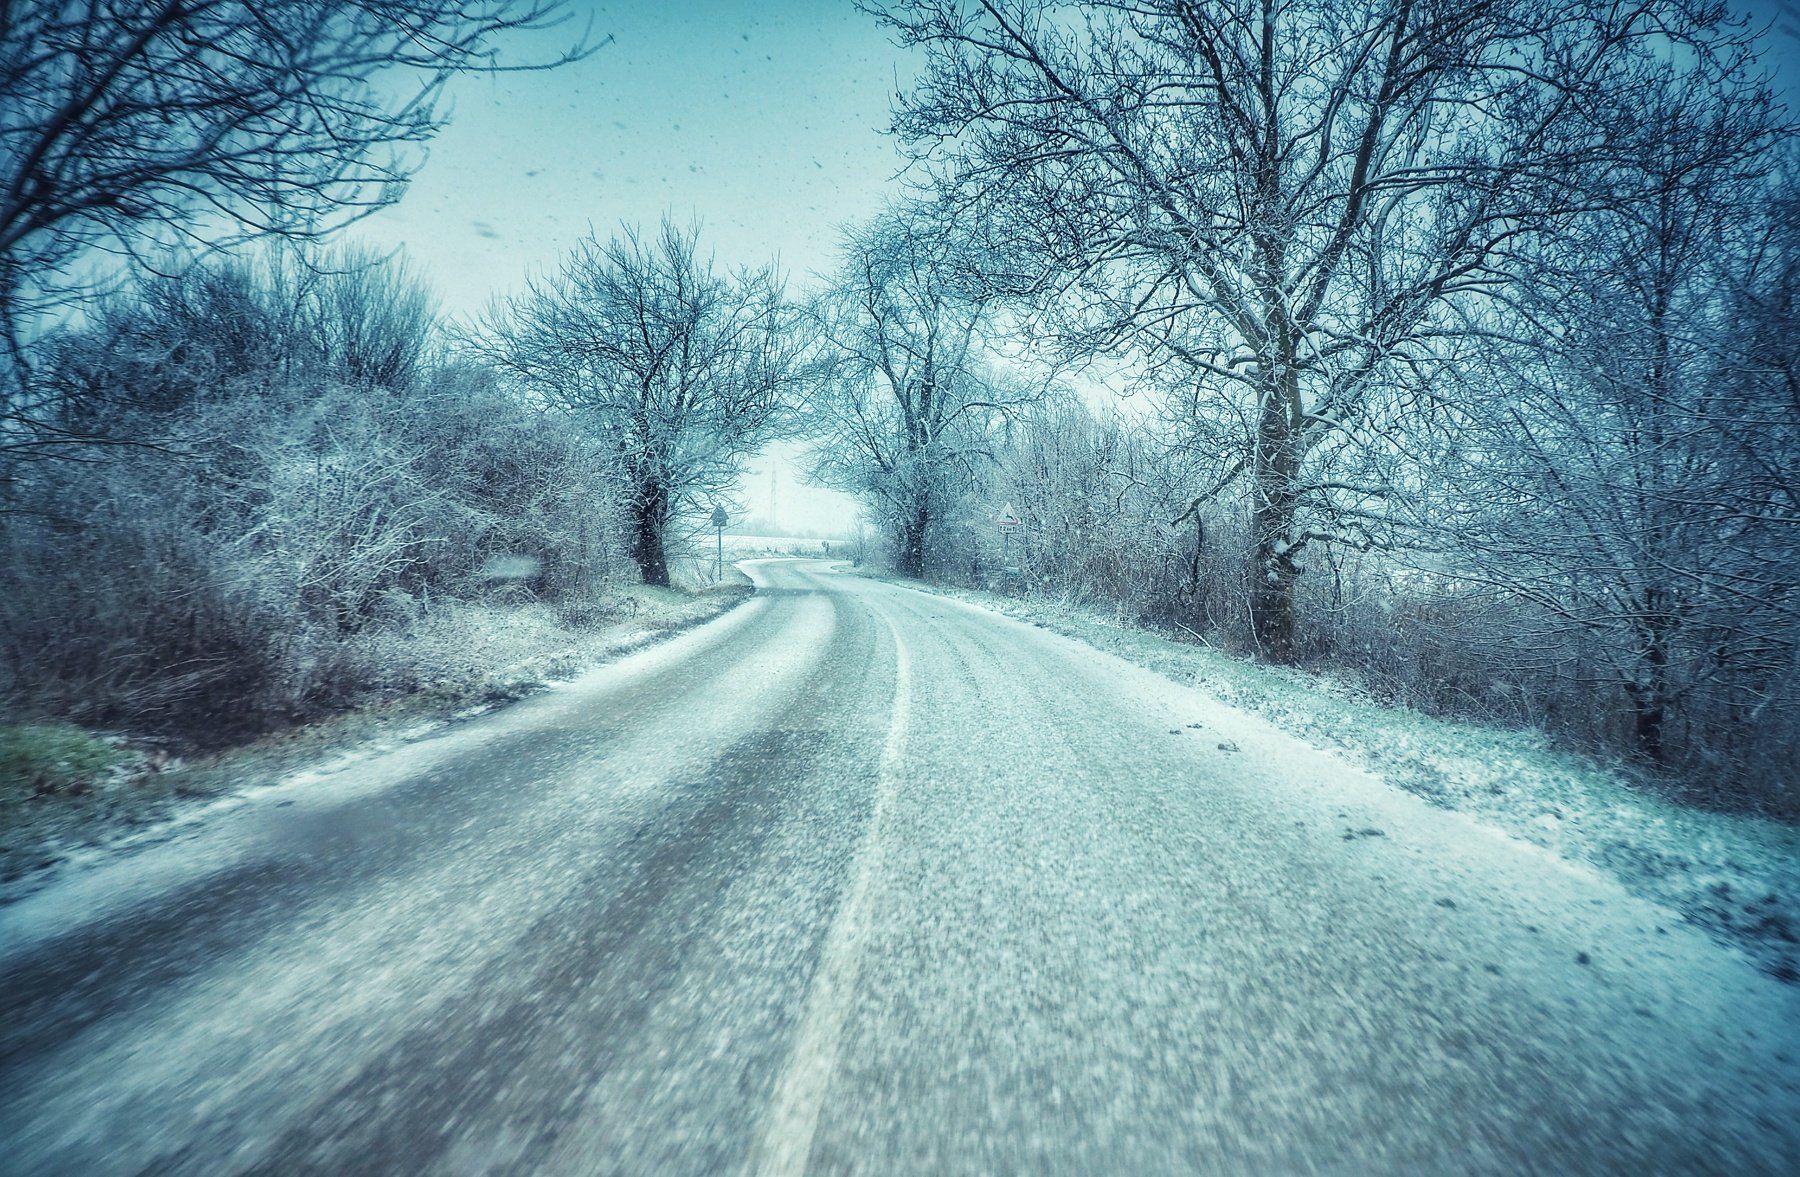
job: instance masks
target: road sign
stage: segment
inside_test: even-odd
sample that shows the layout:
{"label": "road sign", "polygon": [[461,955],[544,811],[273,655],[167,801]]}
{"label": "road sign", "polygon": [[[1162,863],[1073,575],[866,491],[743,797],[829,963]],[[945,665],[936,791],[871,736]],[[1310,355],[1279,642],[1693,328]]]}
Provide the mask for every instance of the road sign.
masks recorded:
{"label": "road sign", "polygon": [[1010,501],[1004,506],[994,520],[999,528],[1002,542],[1001,565],[1003,575],[1017,575],[1017,570],[1014,566],[1014,558],[1011,548],[1010,536],[1012,531],[1023,526],[1022,521],[1015,513]]}
{"label": "road sign", "polygon": [[711,518],[711,525],[716,529],[721,529],[727,525],[728,521],[728,514],[722,506],[715,506]]}

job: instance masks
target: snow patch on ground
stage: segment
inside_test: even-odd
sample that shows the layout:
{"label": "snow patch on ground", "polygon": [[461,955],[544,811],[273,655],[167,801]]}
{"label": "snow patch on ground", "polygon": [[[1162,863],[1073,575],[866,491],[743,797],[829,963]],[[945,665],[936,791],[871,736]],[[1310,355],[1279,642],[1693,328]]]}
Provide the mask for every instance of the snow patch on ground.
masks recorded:
{"label": "snow patch on ground", "polygon": [[1543,733],[1454,722],[1371,700],[1343,681],[1243,661],[1213,649],[1160,636],[1071,605],[932,586],[930,591],[987,608],[1083,641],[1266,719],[1291,735],[1328,750],[1441,808],[1463,815],[1492,833],[1537,847],[1558,864],[1599,871],[1639,896],[1674,909],[1685,919],[1749,954],[1763,970],[1787,982],[1800,981],[1800,829],[1771,820],[1695,809],[1665,797],[1619,768],[1555,747]]}

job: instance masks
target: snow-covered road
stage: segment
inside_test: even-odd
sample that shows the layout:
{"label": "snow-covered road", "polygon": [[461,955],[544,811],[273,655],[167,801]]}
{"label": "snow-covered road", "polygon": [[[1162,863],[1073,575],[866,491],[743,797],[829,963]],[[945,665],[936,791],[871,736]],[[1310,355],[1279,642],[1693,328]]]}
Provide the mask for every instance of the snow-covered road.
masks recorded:
{"label": "snow-covered road", "polygon": [[1800,993],[1605,879],[1391,789],[1247,716],[1081,644],[969,606],[797,560],[750,565],[759,594],[729,615],[555,691],[341,771],[254,793],[168,840],[74,875],[0,912],[0,1167],[8,1172],[1297,1172],[1790,1172],[1800,1152]]}

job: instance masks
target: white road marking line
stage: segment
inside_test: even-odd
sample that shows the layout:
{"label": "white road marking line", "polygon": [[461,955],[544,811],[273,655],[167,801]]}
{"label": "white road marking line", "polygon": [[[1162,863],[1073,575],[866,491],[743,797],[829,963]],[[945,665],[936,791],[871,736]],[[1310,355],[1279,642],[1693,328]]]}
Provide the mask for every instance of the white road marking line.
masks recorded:
{"label": "white road marking line", "polygon": [[835,1071],[841,1036],[854,999],[868,928],[870,893],[883,857],[883,832],[892,805],[909,722],[911,687],[910,657],[903,639],[889,621],[895,644],[896,680],[890,723],[880,758],[873,809],[855,856],[853,875],[822,945],[820,960],[792,1048],[775,1090],[747,1170],[761,1177],[787,1177],[805,1173],[822,1107]]}

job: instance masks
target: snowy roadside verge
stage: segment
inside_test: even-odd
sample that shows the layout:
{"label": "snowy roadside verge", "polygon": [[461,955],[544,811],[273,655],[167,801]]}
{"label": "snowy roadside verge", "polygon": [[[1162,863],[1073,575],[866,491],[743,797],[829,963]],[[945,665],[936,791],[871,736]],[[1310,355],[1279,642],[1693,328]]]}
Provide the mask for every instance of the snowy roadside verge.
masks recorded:
{"label": "snowy roadside verge", "polygon": [[974,604],[1060,633],[1215,696],[1442,808],[1460,813],[1563,858],[1603,870],[1636,895],[1670,908],[1717,938],[1746,952],[1765,972],[1791,983],[1800,982],[1800,828],[1765,819],[1695,809],[1658,794],[1651,783],[1633,780],[1627,770],[1555,747],[1542,733],[1441,719],[1375,701],[1342,680],[1251,663],[1204,646],[1137,628],[1077,605],[900,581],[908,586]]}
{"label": "snowy roadside verge", "polygon": [[571,625],[534,606],[459,611],[409,634],[384,636],[366,654],[396,669],[347,710],[199,758],[167,757],[155,744],[120,736],[103,736],[115,753],[112,767],[76,788],[41,793],[22,781],[0,780],[0,904],[38,890],[66,868],[161,839],[237,793],[286,781],[322,766],[391,750],[546,689],[714,619],[749,598],[752,586],[741,578],[697,593],[633,587],[621,595],[618,614],[595,624]]}

